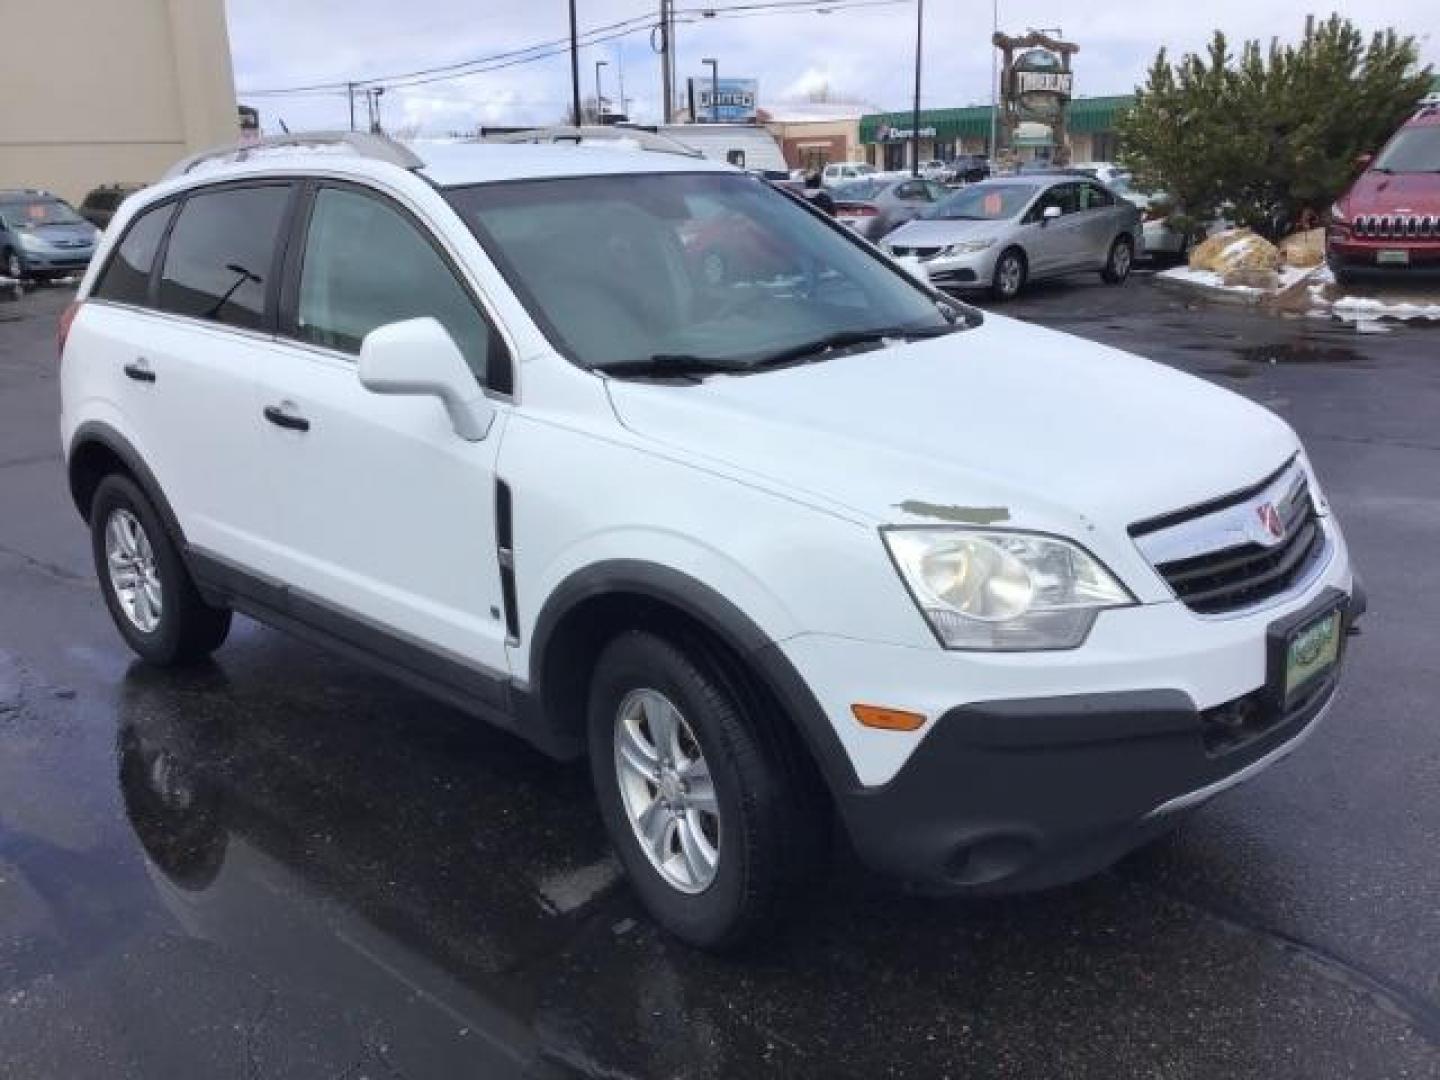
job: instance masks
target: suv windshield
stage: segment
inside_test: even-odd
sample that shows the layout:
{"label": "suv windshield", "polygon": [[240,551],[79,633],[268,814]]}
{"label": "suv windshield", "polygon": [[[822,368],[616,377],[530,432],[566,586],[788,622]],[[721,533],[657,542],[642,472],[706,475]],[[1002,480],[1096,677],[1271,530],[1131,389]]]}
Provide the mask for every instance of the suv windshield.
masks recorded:
{"label": "suv windshield", "polygon": [[1003,184],[982,184],[962,189],[946,198],[921,216],[928,218],[951,220],[1005,220],[1018,215],[1039,190],[1034,184],[1007,183]]}
{"label": "suv windshield", "polygon": [[1431,125],[1402,128],[1378,156],[1371,167],[1375,171],[1401,173],[1440,173],[1440,125]]}
{"label": "suv windshield", "polygon": [[36,200],[9,202],[0,204],[0,214],[8,224],[22,228],[46,225],[85,223],[83,219],[65,203],[52,199],[34,199]]}
{"label": "suv windshield", "polygon": [[889,337],[922,336],[954,329],[962,309],[928,293],[900,270],[769,185],[743,175],[670,173],[581,177],[484,184],[451,189],[445,193],[557,347],[582,366],[617,370],[738,371],[819,357],[831,349]]}

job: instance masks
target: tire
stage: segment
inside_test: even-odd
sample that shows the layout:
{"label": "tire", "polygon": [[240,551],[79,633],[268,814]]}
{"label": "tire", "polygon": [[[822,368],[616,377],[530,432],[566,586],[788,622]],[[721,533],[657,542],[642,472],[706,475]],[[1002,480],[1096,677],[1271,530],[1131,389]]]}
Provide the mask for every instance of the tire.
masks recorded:
{"label": "tire", "polygon": [[1028,266],[1023,252],[1017,248],[1008,248],[998,257],[994,269],[990,292],[995,301],[1005,302],[1014,299],[1023,290],[1028,274]]}
{"label": "tire", "polygon": [[1127,235],[1120,235],[1112,244],[1104,267],[1101,272],[1102,279],[1109,284],[1122,284],[1129,276],[1134,264],[1134,241]]}
{"label": "tire", "polygon": [[17,252],[11,249],[6,249],[0,259],[0,273],[16,281],[23,281],[26,277],[24,264]]}
{"label": "tire", "polygon": [[1354,274],[1346,268],[1341,260],[1327,254],[1326,261],[1336,285],[1345,286],[1353,284],[1356,279]]}
{"label": "tire", "polygon": [[[697,644],[680,645],[647,632],[630,631],[616,638],[601,653],[592,683],[588,719],[591,769],[603,820],[635,891],[656,921],[675,936],[700,948],[721,951],[752,943],[782,925],[821,863],[829,833],[824,796],[813,769],[786,729],[762,726],[757,698]],[[639,830],[653,821],[653,846],[642,842]],[[644,765],[637,769],[621,763],[626,756]],[[671,769],[656,748],[669,748]]]}
{"label": "tire", "polygon": [[105,603],[123,639],[142,659],[159,666],[177,666],[205,659],[226,640],[231,622],[231,611],[204,603],[174,543],[147,497],[128,475],[112,474],[100,482],[90,507],[93,558]]}

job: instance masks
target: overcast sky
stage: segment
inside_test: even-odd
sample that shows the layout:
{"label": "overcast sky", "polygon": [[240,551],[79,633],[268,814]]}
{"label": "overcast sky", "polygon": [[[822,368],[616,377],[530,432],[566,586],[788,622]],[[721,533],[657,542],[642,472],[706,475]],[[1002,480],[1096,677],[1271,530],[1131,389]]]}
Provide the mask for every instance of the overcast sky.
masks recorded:
{"label": "overcast sky", "polygon": [[[569,30],[565,0],[226,0],[240,101],[259,106],[267,130],[281,118],[293,129],[342,125],[347,117],[344,91],[258,97],[250,91],[377,77],[469,60],[565,38]],[[885,108],[908,108],[913,82],[915,2],[878,3],[820,14],[815,9],[698,20],[677,27],[679,75],[705,75],[702,57],[719,58],[721,75],[758,77],[761,107],[804,99],[816,87],[828,86],[831,95]],[[1162,44],[1176,54],[1202,48],[1217,26],[1233,38],[1298,38],[1308,6],[1299,0],[1141,0],[1065,3],[1055,0],[1000,0],[1000,29],[1010,33],[1058,25],[1081,49],[1075,60],[1077,95],[1129,92]],[[569,103],[569,57],[558,55],[502,70],[387,92],[382,107],[387,126],[417,125],[426,133],[473,129],[477,125],[559,122]],[[991,6],[983,0],[927,0],[922,101],[927,108],[989,102]],[[621,66],[632,117],[652,122],[659,117],[659,60],[650,47],[647,25],[634,33],[580,50],[582,94],[593,95],[595,60],[606,60],[604,94],[616,99]],[[1440,8],[1435,0],[1385,0],[1384,4],[1349,2],[1333,5],[1367,31],[1380,27],[1380,13],[1421,42],[1422,60],[1440,69]],[[581,32],[657,11],[658,0],[577,0]],[[750,4],[757,0],[676,0],[677,9]]]}

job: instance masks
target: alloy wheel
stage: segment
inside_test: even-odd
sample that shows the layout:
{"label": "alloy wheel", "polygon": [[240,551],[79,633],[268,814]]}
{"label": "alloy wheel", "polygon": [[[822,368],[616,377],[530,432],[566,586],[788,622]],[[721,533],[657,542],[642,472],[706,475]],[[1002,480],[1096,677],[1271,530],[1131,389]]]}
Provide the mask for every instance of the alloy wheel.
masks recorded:
{"label": "alloy wheel", "polygon": [[127,508],[115,508],[108,518],[105,531],[105,552],[110,584],[121,609],[132,625],[143,633],[152,633],[159,624],[163,611],[163,590],[152,545],[139,519]]}
{"label": "alloy wheel", "polygon": [[694,733],[677,707],[664,694],[652,689],[634,689],[619,704],[614,727],[614,759],[623,807],[643,852],[668,885],[687,894],[703,892],[714,880],[719,863],[721,840],[720,810],[711,773]]}
{"label": "alloy wheel", "polygon": [[1001,291],[1005,296],[1010,297],[1016,295],[1021,287],[1023,272],[1020,261],[1017,256],[1010,254],[1002,257],[997,276]]}
{"label": "alloy wheel", "polygon": [[1111,261],[1111,271],[1114,278],[1118,281],[1124,280],[1129,274],[1133,258],[1133,253],[1130,245],[1122,241],[1117,243],[1112,250]]}

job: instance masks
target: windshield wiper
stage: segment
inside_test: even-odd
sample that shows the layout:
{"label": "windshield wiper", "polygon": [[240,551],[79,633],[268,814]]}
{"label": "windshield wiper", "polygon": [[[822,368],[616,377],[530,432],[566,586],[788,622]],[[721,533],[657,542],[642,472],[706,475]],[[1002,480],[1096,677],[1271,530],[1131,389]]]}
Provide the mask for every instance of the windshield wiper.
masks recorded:
{"label": "windshield wiper", "polygon": [[841,331],[772,353],[745,366],[749,368],[773,367],[805,361],[813,357],[819,358],[834,350],[851,346],[895,340],[936,337],[954,332],[963,327],[957,324],[948,323],[942,326],[921,328],[903,328],[897,327]]}
{"label": "windshield wiper", "polygon": [[609,375],[621,377],[692,377],[710,374],[735,374],[744,370],[747,365],[691,354],[669,353],[658,353],[647,357],[621,360],[593,365],[593,369]]}

